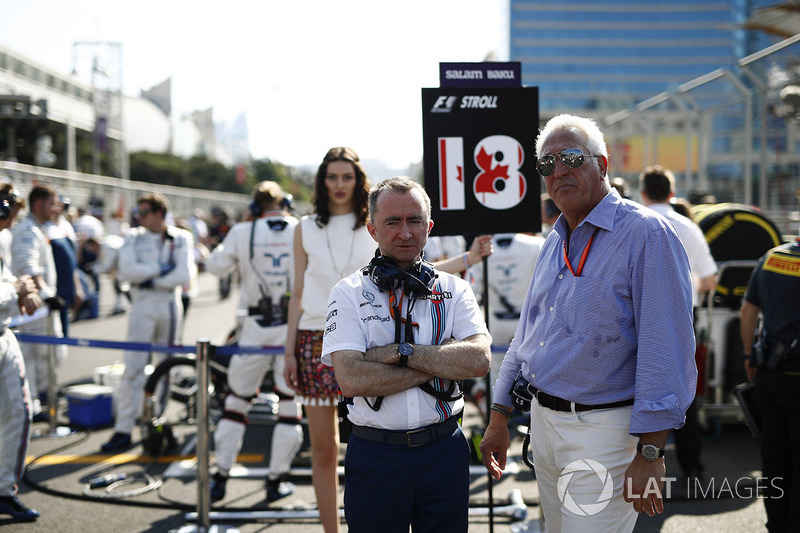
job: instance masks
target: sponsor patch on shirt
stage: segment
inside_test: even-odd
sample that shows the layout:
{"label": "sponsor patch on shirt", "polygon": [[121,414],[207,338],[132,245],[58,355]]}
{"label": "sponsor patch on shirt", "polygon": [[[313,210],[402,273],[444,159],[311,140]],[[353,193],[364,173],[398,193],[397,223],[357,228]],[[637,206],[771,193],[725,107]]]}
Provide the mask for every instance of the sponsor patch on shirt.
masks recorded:
{"label": "sponsor patch on shirt", "polygon": [[763,270],[789,276],[800,277],[800,256],[792,255],[779,252],[770,252],[765,261],[763,266]]}

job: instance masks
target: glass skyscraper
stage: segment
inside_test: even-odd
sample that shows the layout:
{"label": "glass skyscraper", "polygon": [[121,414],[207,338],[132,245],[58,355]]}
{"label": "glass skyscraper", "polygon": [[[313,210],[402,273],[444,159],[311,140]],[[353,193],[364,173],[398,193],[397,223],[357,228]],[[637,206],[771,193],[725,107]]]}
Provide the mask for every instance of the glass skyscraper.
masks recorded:
{"label": "glass skyscraper", "polygon": [[[521,62],[523,85],[539,87],[540,122],[560,113],[573,113],[597,119],[606,134],[610,149],[612,173],[626,177],[631,184],[644,166],[657,163],[670,167],[677,174],[679,193],[688,194],[693,190],[704,189],[715,193],[721,201],[760,201],[769,195],[766,185],[780,187],[780,176],[796,175],[799,163],[797,146],[788,146],[790,123],[766,110],[775,100],[774,92],[764,92],[769,65],[779,60],[777,54],[759,62],[746,76],[738,61],[782,41],[785,37],[745,27],[754,11],[778,4],[779,0],[565,0],[555,1],[509,0],[509,60]],[[795,48],[788,62],[799,56]]]}
{"label": "glass skyscraper", "polygon": [[729,0],[713,1],[691,0],[649,1],[633,0],[572,0],[550,1],[510,0],[510,61],[521,61],[524,85],[539,87],[542,116],[562,111],[576,112],[582,110],[612,113],[722,67],[734,67],[737,60],[770,44],[766,34],[740,29],[753,9],[775,3],[767,0]]}

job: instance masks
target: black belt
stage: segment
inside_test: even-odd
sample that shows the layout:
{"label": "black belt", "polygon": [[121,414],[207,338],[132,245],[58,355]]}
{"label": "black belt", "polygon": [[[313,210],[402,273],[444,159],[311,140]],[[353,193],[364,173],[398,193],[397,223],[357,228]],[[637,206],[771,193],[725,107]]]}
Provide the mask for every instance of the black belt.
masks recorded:
{"label": "black belt", "polygon": [[263,315],[263,309],[260,307],[248,307],[248,316],[259,316]]}
{"label": "black belt", "polygon": [[455,415],[440,423],[431,425],[408,431],[397,431],[380,429],[364,426],[352,425],[351,434],[367,440],[387,444],[415,447],[422,446],[447,436],[452,435],[457,427],[459,415]]}
{"label": "black belt", "polygon": [[529,385],[530,390],[541,406],[557,411],[572,412],[574,407],[574,411],[586,411],[598,409],[604,409],[628,406],[635,404],[633,399],[594,405],[589,405],[571,402],[567,400],[547,394],[534,387]]}

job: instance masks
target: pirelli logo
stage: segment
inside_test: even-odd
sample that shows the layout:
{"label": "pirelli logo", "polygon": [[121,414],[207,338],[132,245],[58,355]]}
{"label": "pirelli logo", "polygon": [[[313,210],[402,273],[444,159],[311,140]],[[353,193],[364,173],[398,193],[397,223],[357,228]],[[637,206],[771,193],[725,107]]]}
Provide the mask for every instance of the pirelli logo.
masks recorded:
{"label": "pirelli logo", "polygon": [[800,256],[796,256],[772,252],[768,256],[763,265],[763,270],[789,276],[800,277]]}

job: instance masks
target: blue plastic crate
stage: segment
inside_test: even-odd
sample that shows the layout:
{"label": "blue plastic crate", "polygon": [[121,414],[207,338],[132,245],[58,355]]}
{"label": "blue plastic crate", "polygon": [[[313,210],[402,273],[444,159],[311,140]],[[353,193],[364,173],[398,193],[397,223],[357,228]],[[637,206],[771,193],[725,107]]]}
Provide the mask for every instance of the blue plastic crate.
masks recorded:
{"label": "blue plastic crate", "polygon": [[68,404],[68,415],[71,425],[83,427],[93,427],[109,425],[112,421],[112,387],[88,384],[70,387],[65,394]]}

